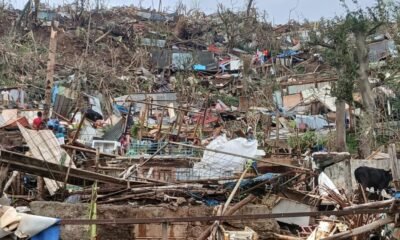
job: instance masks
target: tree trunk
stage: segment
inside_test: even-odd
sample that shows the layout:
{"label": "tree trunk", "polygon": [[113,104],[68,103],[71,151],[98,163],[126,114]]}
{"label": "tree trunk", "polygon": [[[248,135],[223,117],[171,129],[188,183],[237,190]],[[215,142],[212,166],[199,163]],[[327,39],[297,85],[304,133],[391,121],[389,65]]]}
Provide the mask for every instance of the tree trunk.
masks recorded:
{"label": "tree trunk", "polygon": [[247,17],[251,16],[250,15],[250,13],[253,3],[254,0],[248,0],[247,10],[246,15],[247,13]]}
{"label": "tree trunk", "polygon": [[374,116],[375,108],[375,104],[373,95],[371,87],[368,78],[369,73],[368,48],[366,42],[366,34],[359,32],[355,34],[357,55],[359,66],[359,70],[358,87],[362,97],[363,107],[364,113],[361,119],[361,125],[360,144],[359,148],[361,157],[366,157],[370,155],[373,142],[373,133],[375,125]]}
{"label": "tree trunk", "polygon": [[55,29],[52,25],[51,29],[51,33],[49,47],[49,53],[47,65],[46,83],[45,96],[45,105],[43,115],[43,119],[47,119],[51,116],[49,116],[51,105],[51,91],[54,84],[54,71],[56,54],[57,40],[57,29]]}
{"label": "tree trunk", "polygon": [[339,98],[336,102],[336,151],[341,152],[347,151],[346,150],[346,132],[345,113],[345,101],[343,100],[339,100]]}
{"label": "tree trunk", "polygon": [[35,0],[34,3],[35,11],[33,13],[33,17],[35,22],[37,22],[38,13],[40,6],[40,0]]}

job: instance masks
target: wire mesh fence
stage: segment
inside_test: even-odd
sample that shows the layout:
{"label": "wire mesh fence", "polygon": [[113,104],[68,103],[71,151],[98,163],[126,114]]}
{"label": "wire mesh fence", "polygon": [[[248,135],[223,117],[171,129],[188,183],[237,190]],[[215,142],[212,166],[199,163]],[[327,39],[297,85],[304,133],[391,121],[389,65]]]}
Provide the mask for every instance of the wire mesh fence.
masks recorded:
{"label": "wire mesh fence", "polygon": [[[255,169],[256,163],[254,155],[256,148],[255,142],[236,142],[226,149],[221,146],[217,145],[210,149],[193,146],[187,143],[154,142],[148,139],[144,139],[141,141],[136,141],[131,144],[126,157],[138,158],[143,157],[155,159],[161,159],[164,161],[169,161],[173,160],[180,161],[188,161],[185,167],[180,167],[180,163],[173,167],[173,175],[172,179],[178,181],[213,179],[225,179],[231,177],[237,176],[245,169],[246,165],[251,166]],[[252,147],[247,150],[245,145],[249,143]],[[230,149],[232,151],[222,151]],[[165,170],[158,168],[160,171]],[[191,167],[186,167],[188,164]],[[243,139],[241,141],[248,141]],[[153,175],[158,173],[154,172]]]}
{"label": "wire mesh fence", "polygon": [[[151,139],[145,139],[139,140],[135,140],[131,143],[126,155],[129,156],[143,155],[147,155],[168,156],[179,156],[198,157],[200,156],[200,152],[193,148],[185,146],[179,146],[170,144],[166,141],[159,141],[157,142]],[[186,144],[191,144],[188,142],[183,142]]]}

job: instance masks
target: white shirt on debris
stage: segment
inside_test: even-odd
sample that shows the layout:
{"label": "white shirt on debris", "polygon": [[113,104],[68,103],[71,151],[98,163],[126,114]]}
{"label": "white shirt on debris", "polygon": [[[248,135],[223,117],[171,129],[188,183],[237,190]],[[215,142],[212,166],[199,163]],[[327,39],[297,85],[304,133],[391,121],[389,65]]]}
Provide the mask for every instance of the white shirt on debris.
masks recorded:
{"label": "white shirt on debris", "polygon": [[2,91],[1,93],[3,101],[8,101],[9,99],[9,91]]}

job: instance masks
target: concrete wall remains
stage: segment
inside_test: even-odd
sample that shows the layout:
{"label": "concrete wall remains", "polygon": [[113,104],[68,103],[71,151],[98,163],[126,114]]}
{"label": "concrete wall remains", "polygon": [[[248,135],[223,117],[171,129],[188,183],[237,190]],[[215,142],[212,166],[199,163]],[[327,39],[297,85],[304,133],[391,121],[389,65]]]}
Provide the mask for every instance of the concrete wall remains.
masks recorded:
{"label": "concrete wall remains", "polygon": [[[137,207],[128,204],[124,205],[99,205],[97,211],[99,219],[128,218],[154,218],[179,217],[212,216],[214,208],[205,206],[185,206],[173,208],[167,204],[155,206],[147,206]],[[110,240],[151,239],[162,239],[162,226],[159,224],[143,224],[139,225],[100,225],[97,227],[98,231],[98,239]],[[33,214],[64,219],[87,219],[89,212],[89,204],[71,204],[55,202],[31,202],[30,207]],[[168,239],[195,239],[210,225],[206,223],[195,222],[193,223],[178,223],[170,224],[168,228]],[[228,230],[242,230],[247,226],[251,228],[259,234],[268,234],[268,232],[278,231],[279,227],[277,223],[274,219],[259,219],[261,220],[241,221],[233,221],[228,223],[235,228]],[[89,226],[69,225],[63,225],[61,231],[61,239],[76,240],[80,240],[89,239]],[[237,214],[256,214],[271,213],[270,206],[259,204],[249,204],[240,210]]]}
{"label": "concrete wall remains", "polygon": [[[364,166],[388,170],[390,169],[390,163],[389,159],[373,160],[366,160],[352,159],[350,161],[352,180],[352,185],[354,190],[358,187],[357,183],[355,179],[354,172],[358,167]],[[345,172],[345,164],[344,162],[340,162],[326,168],[324,171],[327,175],[339,189],[342,188],[344,189],[346,185],[346,181],[345,176],[343,173]]]}

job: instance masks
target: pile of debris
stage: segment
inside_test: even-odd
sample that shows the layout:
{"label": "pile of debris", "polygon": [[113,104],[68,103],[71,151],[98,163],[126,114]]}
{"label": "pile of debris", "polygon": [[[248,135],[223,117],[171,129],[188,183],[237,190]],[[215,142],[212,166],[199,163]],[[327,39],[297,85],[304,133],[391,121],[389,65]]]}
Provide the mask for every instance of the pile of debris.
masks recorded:
{"label": "pile of debris", "polygon": [[[88,229],[79,228],[69,229],[65,225],[89,225],[92,238],[102,236],[162,239],[182,238],[191,239],[274,239],[345,239],[355,236],[365,240],[375,234],[385,237],[398,235],[397,221],[399,168],[394,145],[389,145],[388,154],[379,149],[366,160],[353,159],[351,154],[332,152],[331,132],[336,126],[336,99],[333,95],[331,84],[337,81],[337,74],[322,56],[308,47],[309,33],[308,27],[294,24],[275,27],[257,20],[257,13],[251,9],[237,13],[222,9],[214,16],[195,11],[188,14],[175,13],[171,14],[132,7],[87,11],[68,5],[56,9],[32,8],[30,0],[23,12],[2,9],[1,18],[14,23],[15,29],[0,25],[0,65],[7,63],[8,71],[1,70],[0,80],[7,79],[1,88],[0,139],[0,180],[2,206],[30,206],[33,214],[51,217],[41,229],[57,226],[56,240],[60,234],[66,239],[81,239]],[[19,208],[7,208],[0,211],[0,234],[32,237],[39,232],[22,231],[24,218],[11,224],[5,220],[9,213],[19,219]],[[360,109],[345,106],[347,127],[352,128],[360,114]],[[387,194],[376,195],[365,192],[372,187]],[[385,100],[395,98],[381,86]],[[389,192],[389,182],[394,179],[394,192]],[[376,41],[369,48],[381,51]],[[115,230],[114,224],[124,225],[123,230]],[[386,35],[381,44],[391,44]],[[389,179],[388,173],[381,169],[393,169]],[[9,33],[13,30],[16,34],[11,40]],[[89,217],[81,213],[89,209]]]}

